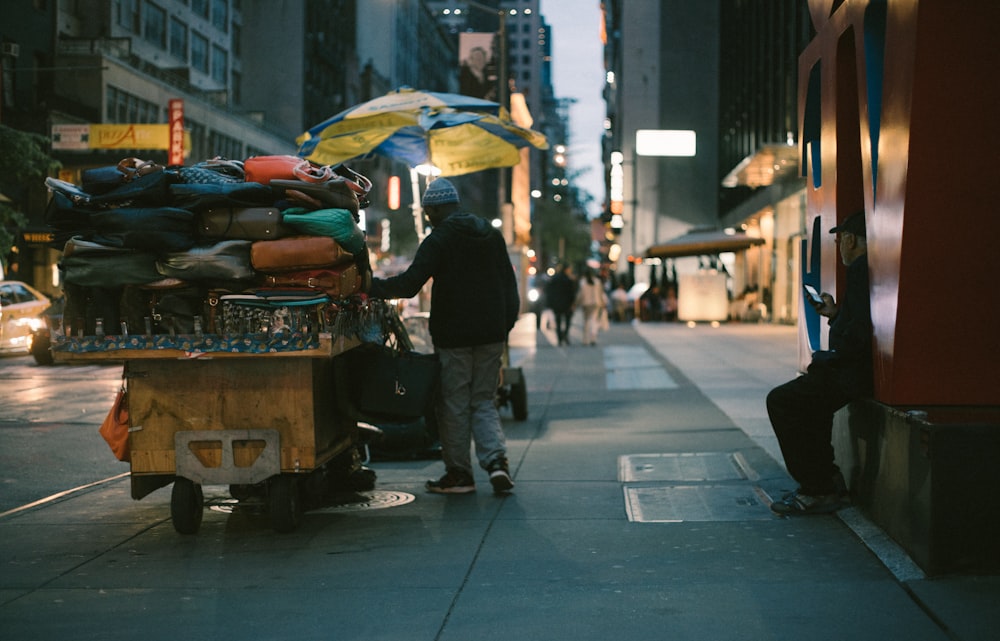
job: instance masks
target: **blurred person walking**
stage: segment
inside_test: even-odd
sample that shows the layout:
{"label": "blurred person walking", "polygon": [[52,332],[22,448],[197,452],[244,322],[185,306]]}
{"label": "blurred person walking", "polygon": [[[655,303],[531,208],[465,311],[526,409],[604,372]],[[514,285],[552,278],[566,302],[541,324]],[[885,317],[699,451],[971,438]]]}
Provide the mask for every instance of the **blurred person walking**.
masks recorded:
{"label": "blurred person walking", "polygon": [[602,316],[607,314],[608,299],[602,280],[591,267],[586,267],[578,285],[578,291],[575,301],[575,305],[581,308],[583,315],[583,345],[596,345],[598,333],[600,329]]}

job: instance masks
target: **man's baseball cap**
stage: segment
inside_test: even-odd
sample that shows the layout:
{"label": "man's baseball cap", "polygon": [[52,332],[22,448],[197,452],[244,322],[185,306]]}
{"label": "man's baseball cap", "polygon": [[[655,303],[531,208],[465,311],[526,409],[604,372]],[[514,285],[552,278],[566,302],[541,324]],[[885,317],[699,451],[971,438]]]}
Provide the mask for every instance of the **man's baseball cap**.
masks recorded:
{"label": "man's baseball cap", "polygon": [[835,227],[829,230],[829,233],[835,233],[844,232],[853,234],[864,237],[866,236],[865,215],[865,211],[860,211],[851,215]]}

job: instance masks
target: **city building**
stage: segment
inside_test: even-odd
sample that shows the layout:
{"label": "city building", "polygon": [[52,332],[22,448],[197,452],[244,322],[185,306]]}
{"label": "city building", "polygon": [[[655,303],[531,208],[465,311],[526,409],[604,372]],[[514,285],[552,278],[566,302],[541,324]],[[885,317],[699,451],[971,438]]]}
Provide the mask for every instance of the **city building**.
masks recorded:
{"label": "city building", "polygon": [[[608,122],[604,145],[608,195],[605,220],[615,233],[613,268],[633,282],[648,282],[684,271],[717,270],[729,275],[729,295],[735,299],[745,292],[756,292],[760,317],[791,323],[797,318],[799,242],[805,231],[804,180],[798,172],[797,57],[811,37],[806,4],[792,0],[758,3],[733,1],[693,3],[676,0],[609,0],[604,3]],[[671,254],[669,243],[694,230],[715,230],[720,236],[742,234],[756,240],[735,252],[723,251],[718,262],[710,251],[700,256],[658,258],[657,253]],[[690,154],[641,144],[675,135],[687,135],[694,144]]]}

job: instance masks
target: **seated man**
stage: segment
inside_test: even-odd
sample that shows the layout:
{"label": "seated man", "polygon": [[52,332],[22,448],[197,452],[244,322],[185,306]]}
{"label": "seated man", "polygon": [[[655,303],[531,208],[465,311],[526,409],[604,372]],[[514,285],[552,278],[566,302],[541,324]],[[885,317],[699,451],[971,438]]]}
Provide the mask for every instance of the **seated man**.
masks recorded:
{"label": "seated man", "polygon": [[840,470],[835,463],[832,442],[833,413],[853,400],[872,394],[872,325],[870,307],[865,220],[863,211],[854,214],[829,231],[835,233],[842,262],[847,266],[846,299],[838,306],[830,294],[822,293],[822,303],[810,302],[819,314],[830,318],[829,350],[815,352],[805,374],[774,389],[767,395],[767,410],[789,473],[800,485],[799,489],[771,505],[771,510],[780,515],[802,515],[833,512],[841,507],[846,489]]}

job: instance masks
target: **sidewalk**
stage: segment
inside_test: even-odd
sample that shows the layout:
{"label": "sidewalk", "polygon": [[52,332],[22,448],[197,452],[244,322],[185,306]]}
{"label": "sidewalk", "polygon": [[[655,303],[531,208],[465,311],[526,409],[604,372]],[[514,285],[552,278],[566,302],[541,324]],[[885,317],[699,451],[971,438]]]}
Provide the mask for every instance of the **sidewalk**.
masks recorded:
{"label": "sidewalk", "polygon": [[866,529],[861,515],[777,519],[767,508],[768,497],[794,488],[775,452],[762,405],[767,390],[794,372],[795,328],[764,325],[614,325],[597,347],[559,346],[526,315],[511,338],[511,364],[522,368],[528,384],[529,418],[519,423],[503,413],[516,489],[505,498],[492,495],[485,472],[478,472],[476,495],[429,496],[422,484],[444,471],[439,460],[377,462],[378,486],[369,503],[309,511],[296,532],[275,535],[264,517],[228,509],[226,488],[205,488],[210,507],[198,536],[179,536],[169,522],[169,490],[160,490],[138,502],[129,499],[127,481],[120,481],[0,520],[0,636],[4,639],[274,639],[442,641],[605,641],[609,639],[750,640],[987,641],[1000,631],[1000,580],[996,577],[925,578],[905,560],[888,567],[855,533]]}

